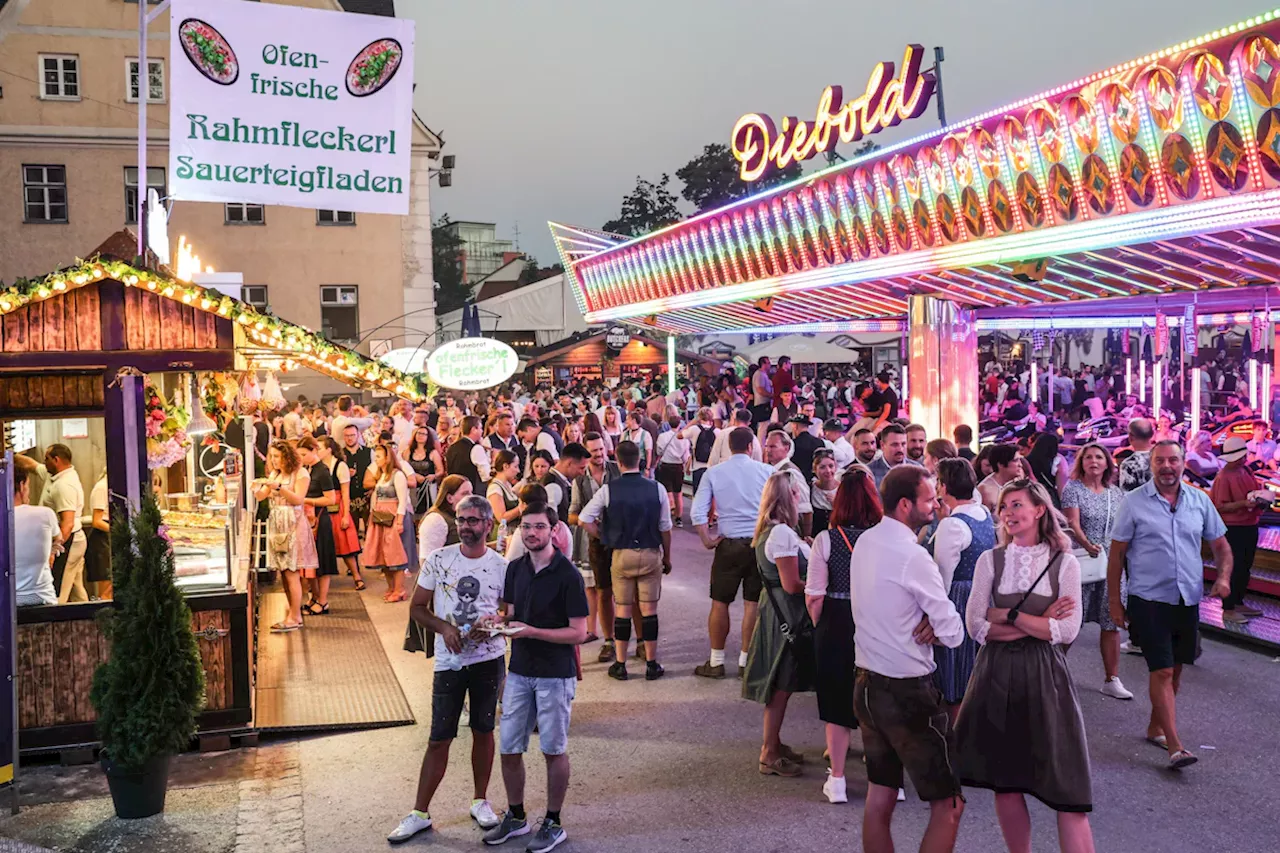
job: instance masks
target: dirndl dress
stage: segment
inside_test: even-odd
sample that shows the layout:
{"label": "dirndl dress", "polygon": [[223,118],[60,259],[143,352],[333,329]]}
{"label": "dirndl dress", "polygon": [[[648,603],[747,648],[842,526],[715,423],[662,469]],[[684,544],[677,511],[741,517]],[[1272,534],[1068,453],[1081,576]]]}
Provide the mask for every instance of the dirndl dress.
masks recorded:
{"label": "dirndl dress", "polygon": [[[334,460],[336,464],[332,470],[334,482],[337,489],[339,503],[337,507],[329,508],[337,511],[329,513],[336,558],[357,557],[362,551],[359,537],[357,520],[352,510],[349,499],[343,495],[338,474],[343,467],[349,468],[346,463]],[[341,519],[345,516],[350,516],[351,521],[346,530],[342,530]]]}
{"label": "dirndl dress", "polygon": [[[961,521],[970,529],[971,543],[962,553],[953,575],[948,596],[963,619],[972,588],[975,567],[980,556],[995,547],[996,537],[994,523],[989,514],[982,520],[976,520],[963,513],[956,513],[949,517]],[[948,704],[958,704],[962,701],[977,658],[979,646],[968,633],[966,628],[965,637],[960,646],[953,648],[934,646],[933,650],[936,667],[933,678],[935,686]]]}
{"label": "dirndl dress", "polygon": [[[1000,793],[1027,793],[1058,812],[1092,812],[1090,761],[1083,718],[1063,648],[1035,638],[1025,637],[1009,642],[989,642],[981,648],[956,725],[956,771],[964,786],[985,788]],[[1059,576],[1062,554],[1053,557],[1047,576],[1052,591],[1049,596],[1031,593],[1020,607],[1023,614],[1042,615],[1059,596]],[[1005,548],[993,550],[992,600],[998,609],[1017,606],[1022,594],[999,594],[1005,563]]]}
{"label": "dirndl dress", "polygon": [[[812,644],[797,651],[782,632],[781,622],[770,598],[771,593],[788,623],[798,629],[810,624],[803,593],[791,594],[782,589],[777,565],[765,556],[765,548],[771,530],[761,536],[755,548],[757,563],[764,585],[760,595],[757,624],[751,640],[746,668],[743,679],[742,698],[767,705],[775,691],[808,692],[816,690]],[[798,555],[801,581],[807,576],[808,561],[803,552]]]}
{"label": "dirndl dress", "polygon": [[[383,526],[372,523],[372,512],[367,526],[364,550],[366,567],[375,570],[404,569],[409,563],[402,537],[396,534],[394,526]],[[386,511],[394,514],[398,508],[398,498],[396,494],[394,482],[378,482],[372,496],[372,509],[376,511]]]}
{"label": "dirndl dress", "polygon": [[302,505],[292,506],[279,497],[272,497],[267,529],[267,545],[268,567],[274,570],[289,571],[301,571],[318,568],[319,561],[311,526]]}

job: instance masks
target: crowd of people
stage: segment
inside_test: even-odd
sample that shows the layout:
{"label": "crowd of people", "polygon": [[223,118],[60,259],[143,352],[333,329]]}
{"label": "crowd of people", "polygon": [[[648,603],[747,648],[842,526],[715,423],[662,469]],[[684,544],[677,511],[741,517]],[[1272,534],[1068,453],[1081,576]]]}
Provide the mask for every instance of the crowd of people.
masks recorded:
{"label": "crowd of people", "polygon": [[[1147,740],[1166,750],[1166,766],[1179,771],[1198,760],[1179,736],[1175,710],[1182,669],[1196,658],[1205,542],[1219,571],[1213,589],[1232,618],[1250,618],[1244,597],[1263,497],[1243,439],[1231,438],[1215,460],[1222,468],[1208,493],[1183,482],[1184,447],[1143,417],[1131,418],[1123,451],[1089,442],[1069,462],[1051,428],[975,450],[973,429],[962,424],[945,438],[900,419],[896,377],[886,372],[864,386],[849,378],[798,382],[784,361],[775,368],[763,362],[743,380],[726,375],[667,393],[663,382],[589,383],[444,397],[415,408],[400,400],[384,415],[340,397],[333,412],[297,405],[275,426],[257,496],[268,504],[271,563],[284,571],[291,612],[275,629],[287,632],[326,612],[329,585],[342,559],[359,588],[370,570],[384,572],[389,603],[405,599],[404,578],[416,576],[410,614],[436,667],[432,729],[414,809],[388,838],[399,843],[430,827],[430,806],[464,713],[470,721],[475,788],[471,811],[491,845],[532,832],[529,850],[548,851],[566,838],[560,815],[569,779],[568,737],[571,702],[583,673],[581,646],[593,644],[608,677],[626,682],[633,651],[647,681],[661,678],[660,607],[663,578],[672,571],[672,530],[685,524],[685,484],[693,484],[687,519],[710,555],[708,655],[695,677],[740,679],[742,696],[764,706],[759,773],[786,777],[802,775],[807,758],[782,741],[790,696],[814,690],[828,746],[823,793],[832,803],[848,802],[844,768],[852,730],[860,729],[870,787],[864,810],[864,849],[891,850],[890,823],[906,777],[933,811],[923,850],[952,850],[964,806],[964,786],[995,790],[999,822],[1011,852],[1030,849],[1029,794],[1056,811],[1063,850],[1092,851],[1090,766],[1085,725],[1065,655],[1085,622],[1099,624],[1104,696],[1132,700],[1118,673],[1121,652],[1142,654],[1149,668]],[[523,804],[523,754],[536,727],[548,774],[548,808],[535,833]],[[498,813],[487,800],[496,727],[508,807]],[[725,666],[731,606],[742,597],[741,651],[735,669]]]}

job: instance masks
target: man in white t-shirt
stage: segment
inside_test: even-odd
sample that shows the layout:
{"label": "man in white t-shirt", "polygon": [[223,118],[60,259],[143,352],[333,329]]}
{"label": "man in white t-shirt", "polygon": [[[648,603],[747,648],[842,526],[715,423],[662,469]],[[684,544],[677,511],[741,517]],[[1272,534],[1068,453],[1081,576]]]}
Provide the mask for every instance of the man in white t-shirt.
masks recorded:
{"label": "man in white t-shirt", "polygon": [[[712,467],[727,460],[733,455],[729,447],[728,439],[734,428],[743,427],[750,429],[753,419],[752,412],[748,409],[739,409],[734,411],[732,418],[717,434],[716,441],[712,449],[708,462],[708,467]],[[753,461],[759,462],[763,461],[763,450],[760,440],[753,432],[753,440],[751,448],[748,454]]]}
{"label": "man in white t-shirt", "polygon": [[486,544],[494,516],[487,499],[474,494],[459,501],[455,511],[460,544],[447,546],[428,554],[419,576],[409,614],[414,623],[435,633],[432,717],[428,748],[421,768],[414,808],[387,838],[394,843],[403,842],[433,825],[428,807],[447,770],[451,742],[455,739],[464,705],[469,700],[474,796],[469,814],[484,830],[497,826],[500,821],[486,798],[493,761],[497,703],[505,677],[506,640],[502,634],[492,632],[504,591],[507,562]]}
{"label": "man in white t-shirt", "polygon": [[58,518],[51,508],[30,505],[30,477],[38,467],[25,457],[14,457],[16,461],[14,475],[14,540],[16,580],[16,602],[18,607],[57,604],[51,568],[54,549],[62,540]]}
{"label": "man in white t-shirt", "polygon": [[45,466],[51,476],[45,485],[41,497],[41,505],[52,509],[57,516],[62,540],[66,543],[67,553],[63,559],[59,592],[59,603],[88,601],[88,595],[83,583],[84,563],[86,540],[82,527],[85,502],[84,490],[78,473],[72,463],[71,449],[63,444],[52,444],[45,452]]}

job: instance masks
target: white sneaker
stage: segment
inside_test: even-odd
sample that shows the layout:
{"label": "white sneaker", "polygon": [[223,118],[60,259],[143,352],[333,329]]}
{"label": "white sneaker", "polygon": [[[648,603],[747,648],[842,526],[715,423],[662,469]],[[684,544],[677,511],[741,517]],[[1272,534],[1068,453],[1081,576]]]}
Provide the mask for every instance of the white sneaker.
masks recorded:
{"label": "white sneaker", "polygon": [[501,822],[501,818],[495,813],[488,800],[478,800],[471,805],[470,814],[482,829],[491,829],[497,826]]}
{"label": "white sneaker", "polygon": [[405,842],[421,832],[431,828],[432,822],[429,816],[422,816],[419,812],[413,811],[401,821],[397,827],[386,839],[391,843],[396,844]]}
{"label": "white sneaker", "polygon": [[896,802],[905,802],[906,798],[905,789],[899,788],[897,793]]}
{"label": "white sneaker", "polygon": [[1125,640],[1120,646],[1120,651],[1127,654],[1134,655],[1142,655],[1143,653],[1140,647],[1133,643],[1129,640]]}
{"label": "white sneaker", "polygon": [[829,803],[836,804],[848,802],[846,787],[846,779],[843,777],[834,777],[828,769],[828,775],[822,789],[823,793],[827,798]]}
{"label": "white sneaker", "polygon": [[1135,697],[1132,692],[1125,688],[1120,679],[1118,677],[1105,681],[1100,691],[1103,695],[1122,700],[1131,700]]}

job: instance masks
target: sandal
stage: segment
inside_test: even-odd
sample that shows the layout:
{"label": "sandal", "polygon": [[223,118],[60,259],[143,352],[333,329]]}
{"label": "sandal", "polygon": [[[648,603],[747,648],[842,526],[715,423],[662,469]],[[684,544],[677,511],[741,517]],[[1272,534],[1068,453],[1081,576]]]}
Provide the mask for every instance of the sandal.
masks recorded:
{"label": "sandal", "polygon": [[1182,749],[1171,754],[1169,764],[1169,770],[1179,770],[1197,763],[1198,758],[1188,750]]}
{"label": "sandal", "polygon": [[599,636],[594,633],[588,633],[582,644],[587,644],[595,642],[599,640]]}
{"label": "sandal", "polygon": [[797,764],[784,756],[780,756],[769,764],[762,761],[759,764],[759,773],[763,775],[775,775],[783,777],[796,777],[802,774],[802,768]]}
{"label": "sandal", "polygon": [[305,609],[307,613],[313,616],[328,615],[330,609],[328,604],[321,605],[317,603],[313,603]]}
{"label": "sandal", "polygon": [[1162,734],[1163,735],[1152,736],[1148,736],[1145,738],[1147,742],[1162,749],[1167,751],[1167,741],[1166,736]]}
{"label": "sandal", "polygon": [[780,744],[779,749],[780,755],[796,765],[804,765],[805,759],[803,754],[784,744]]}
{"label": "sandal", "polygon": [[357,580],[354,587],[356,591],[362,591],[366,589],[366,583],[362,580]]}
{"label": "sandal", "polygon": [[289,623],[282,621],[272,625],[270,630],[274,633],[282,633],[294,631],[302,628],[302,623]]}

